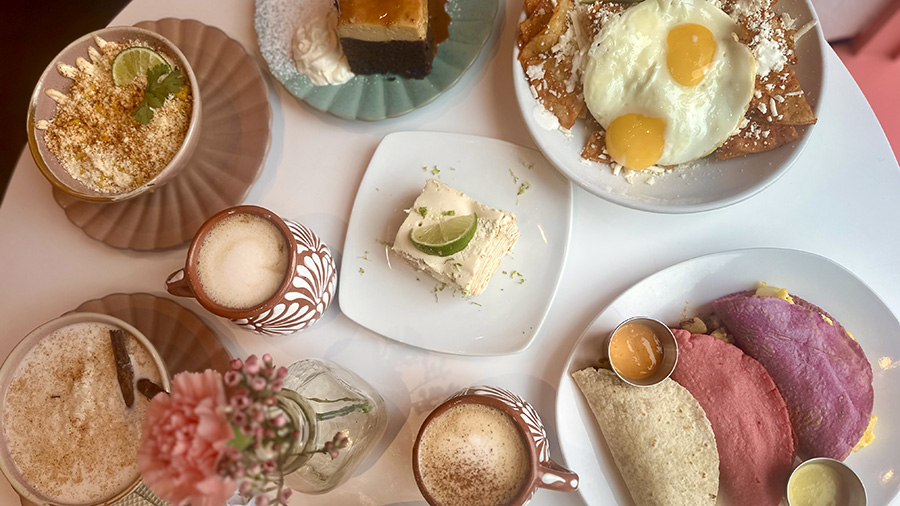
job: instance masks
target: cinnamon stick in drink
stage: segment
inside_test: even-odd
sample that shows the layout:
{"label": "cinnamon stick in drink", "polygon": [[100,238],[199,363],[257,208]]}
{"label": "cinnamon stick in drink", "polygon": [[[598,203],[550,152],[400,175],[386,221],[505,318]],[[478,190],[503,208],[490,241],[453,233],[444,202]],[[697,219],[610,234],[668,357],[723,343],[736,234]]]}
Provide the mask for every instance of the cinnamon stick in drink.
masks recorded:
{"label": "cinnamon stick in drink", "polygon": [[134,403],[134,370],[126,346],[126,336],[124,330],[120,329],[110,330],[110,336],[114,353],[117,378],[126,406],[130,408]]}

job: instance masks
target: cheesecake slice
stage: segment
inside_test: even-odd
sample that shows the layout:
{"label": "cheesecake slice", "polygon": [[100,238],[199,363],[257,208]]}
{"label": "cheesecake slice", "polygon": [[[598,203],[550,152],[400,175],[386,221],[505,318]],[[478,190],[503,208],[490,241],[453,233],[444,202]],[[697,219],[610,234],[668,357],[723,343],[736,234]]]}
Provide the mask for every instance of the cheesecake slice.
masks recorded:
{"label": "cheesecake slice", "polygon": [[340,15],[337,30],[343,52],[346,56],[351,69],[356,74],[373,74],[392,73],[407,78],[422,79],[430,73],[435,52],[435,46],[429,27],[428,0],[339,0]]}
{"label": "cheesecake slice", "polygon": [[[511,251],[520,235],[514,214],[491,208],[471,199],[462,192],[438,180],[429,179],[421,193],[407,213],[407,217],[398,230],[392,250],[416,269],[423,271],[438,280],[457,288],[466,296],[476,296],[482,293],[497,270],[504,255]],[[410,233],[416,228],[431,225],[452,216],[464,216],[474,214],[478,217],[475,234],[465,248],[457,253],[444,257],[429,254],[419,250],[410,239]]]}

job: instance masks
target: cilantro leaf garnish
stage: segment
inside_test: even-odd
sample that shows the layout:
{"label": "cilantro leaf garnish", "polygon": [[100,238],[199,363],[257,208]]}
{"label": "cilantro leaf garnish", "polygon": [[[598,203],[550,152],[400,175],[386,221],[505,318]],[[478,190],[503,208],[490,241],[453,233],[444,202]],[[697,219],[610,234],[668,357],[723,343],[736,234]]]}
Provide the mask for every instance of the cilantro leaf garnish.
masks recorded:
{"label": "cilantro leaf garnish", "polygon": [[136,109],[132,111],[132,115],[136,121],[143,125],[147,125],[152,119],[154,114],[152,110],[146,101],[142,101]]}
{"label": "cilantro leaf garnish", "polygon": [[154,115],[153,109],[160,108],[169,97],[179,91],[184,86],[184,75],[177,69],[171,69],[168,65],[160,64],[147,70],[147,86],[145,90],[143,99],[132,113],[135,120],[144,125],[149,124]]}

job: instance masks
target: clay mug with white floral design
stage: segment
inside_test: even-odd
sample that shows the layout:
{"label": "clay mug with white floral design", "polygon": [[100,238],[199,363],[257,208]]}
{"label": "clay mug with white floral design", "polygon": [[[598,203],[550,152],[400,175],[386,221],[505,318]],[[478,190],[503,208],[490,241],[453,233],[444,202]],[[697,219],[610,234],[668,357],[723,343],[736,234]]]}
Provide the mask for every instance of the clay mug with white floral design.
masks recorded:
{"label": "clay mug with white floral design", "polygon": [[226,209],[212,216],[198,230],[188,250],[185,267],[171,274],[166,281],[166,289],[172,295],[195,298],[206,309],[244,328],[261,334],[284,335],[296,333],[315,323],[323,314],[334,298],[336,283],[335,264],[329,249],[314,232],[298,223],[282,219],[272,212],[262,207],[246,205]]}
{"label": "clay mug with white floral design", "polygon": [[530,500],[539,487],[560,491],[575,491],[578,486],[579,476],[550,459],[546,430],[535,408],[518,395],[499,387],[475,386],[457,392],[432,411],[422,424],[413,447],[413,469],[417,485],[427,502],[433,506],[469,505],[475,502],[497,506],[522,506]]}

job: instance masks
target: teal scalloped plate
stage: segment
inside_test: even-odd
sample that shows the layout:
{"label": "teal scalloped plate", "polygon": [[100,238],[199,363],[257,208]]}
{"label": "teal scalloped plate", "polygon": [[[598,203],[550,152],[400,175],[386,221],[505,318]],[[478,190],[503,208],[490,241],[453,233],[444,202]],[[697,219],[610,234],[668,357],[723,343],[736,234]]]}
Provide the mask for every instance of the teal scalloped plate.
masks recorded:
{"label": "teal scalloped plate", "polygon": [[293,63],[290,44],[300,13],[299,0],[256,0],[254,25],[261,54],[275,78],[295,97],[316,109],[344,119],[371,121],[378,121],[406,114],[429,103],[455,84],[475,60],[490,35],[500,0],[447,0],[446,10],[450,17],[449,38],[438,46],[431,73],[424,80],[406,79],[390,75],[356,76],[342,85],[314,86],[307,77],[299,73]]}

